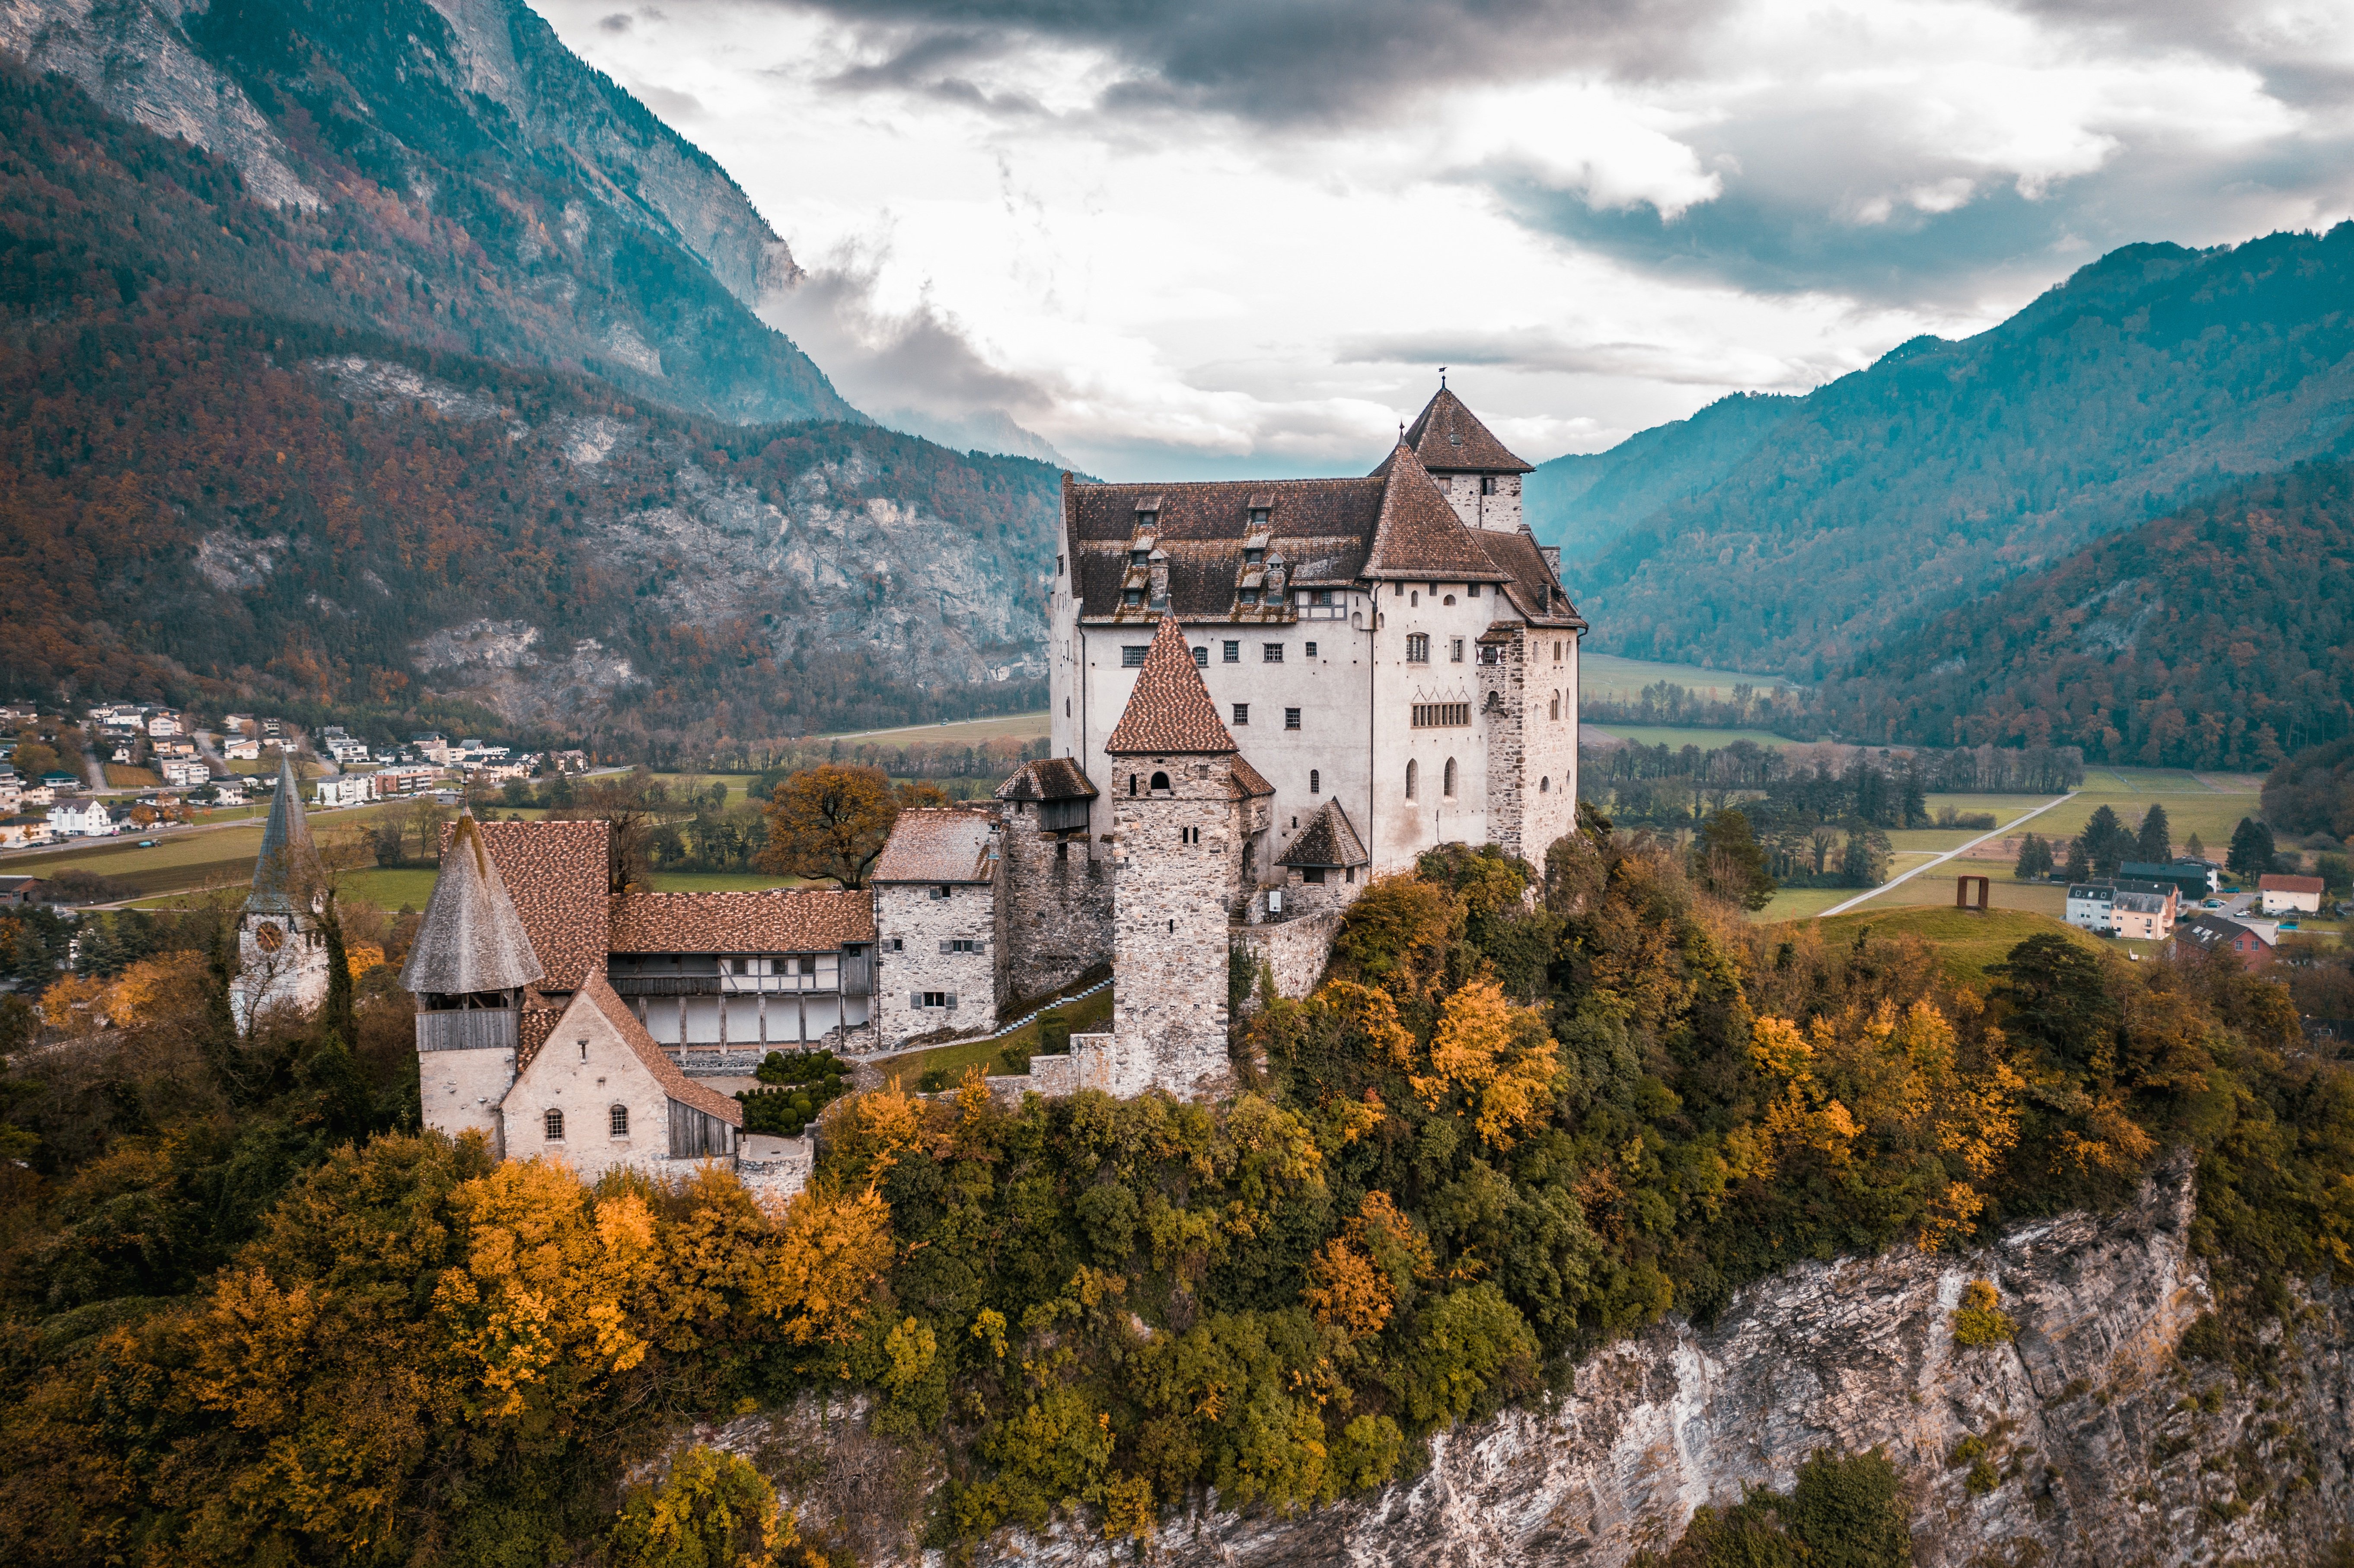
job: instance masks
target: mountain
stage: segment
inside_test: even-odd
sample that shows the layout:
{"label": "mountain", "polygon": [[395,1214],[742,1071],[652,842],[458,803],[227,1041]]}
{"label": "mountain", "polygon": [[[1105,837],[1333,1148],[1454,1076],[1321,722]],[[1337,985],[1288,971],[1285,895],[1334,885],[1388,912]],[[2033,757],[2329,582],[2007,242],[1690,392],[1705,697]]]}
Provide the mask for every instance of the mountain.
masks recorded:
{"label": "mountain", "polygon": [[[1042,705],[1044,584],[1059,504],[1057,471],[1032,460],[970,457],[855,419],[748,425],[747,408],[846,409],[785,340],[759,326],[687,251],[569,197],[581,243],[519,269],[493,260],[465,226],[317,155],[286,165],[335,197],[313,207],[260,202],[238,164],[103,110],[75,83],[0,60],[0,692],[40,696],[273,704],[384,734],[426,715],[490,713],[514,736],[577,736],[643,756],[707,743]],[[666,356],[658,374],[558,351],[599,321],[639,320]],[[504,190],[486,153],[468,189],[487,204]],[[682,320],[690,352],[674,353],[663,320]]]}
{"label": "mountain", "polygon": [[2354,736],[2354,465],[2318,462],[2243,483],[2168,516],[2113,535],[1868,652],[1822,689],[1823,721],[1848,739],[1941,745],[2079,745],[2091,761],[2203,768],[2268,768],[2286,751]]}
{"label": "mountain", "polygon": [[158,281],[183,283],[263,308],[519,365],[588,372],[684,410],[747,422],[859,418],[806,355],[754,313],[759,302],[801,276],[788,249],[719,166],[569,51],[521,0],[217,0],[207,6],[161,0],[6,0],[0,4],[0,52],[73,82],[109,115],[207,151],[236,172],[235,189],[257,210],[232,227],[246,243],[235,249],[154,236],[120,275],[133,293]]}
{"label": "mountain", "polygon": [[2152,519],[2241,479],[2354,450],[2354,222],[2323,234],[2277,234],[2233,248],[2126,247],[2086,267],[1999,326],[1962,342],[1921,338],[1801,398],[1724,403],[1596,458],[1549,465],[1532,477],[1531,507],[1553,530],[1543,536],[1592,551],[1575,585],[1599,652],[1822,677],[1903,624],[1986,593],[2010,577],[2066,558],[2093,538]]}

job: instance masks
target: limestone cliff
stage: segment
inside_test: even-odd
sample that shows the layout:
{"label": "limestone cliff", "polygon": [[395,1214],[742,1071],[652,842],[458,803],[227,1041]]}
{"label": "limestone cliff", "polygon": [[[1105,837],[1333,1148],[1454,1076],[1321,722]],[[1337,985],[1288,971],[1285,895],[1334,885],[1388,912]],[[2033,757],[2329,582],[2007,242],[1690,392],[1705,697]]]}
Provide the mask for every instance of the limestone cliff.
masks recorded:
{"label": "limestone cliff", "polygon": [[[2280,1359],[2285,1373],[2274,1388],[2176,1353],[2181,1336],[2211,1302],[2204,1274],[2186,1246],[2194,1198],[2187,1162],[2178,1162],[2118,1214],[2073,1213],[2026,1227],[1965,1258],[1903,1255],[1802,1266],[1748,1287],[1706,1329],[1673,1320],[1586,1358],[1563,1397],[1459,1430],[1432,1444],[1427,1470],[1375,1495],[1287,1520],[1205,1510],[1164,1527],[1154,1561],[1176,1566],[1427,1564],[1446,1568],[1625,1563],[1639,1549],[1670,1544],[1699,1504],[1736,1500],[1748,1485],[1786,1488],[1813,1449],[1884,1447],[1906,1478],[1920,1568],[2007,1563],[2097,1565],[2305,1563],[2354,1524],[2354,1373],[2345,1354],[2354,1299],[2316,1299]],[[929,1480],[911,1457],[864,1434],[856,1409],[746,1419],[701,1436],[774,1465],[808,1520],[856,1542],[866,1561],[917,1561],[913,1528]],[[1972,1278],[1994,1281],[2020,1330],[2015,1342],[1958,1349],[1949,1329],[1952,1309]],[[1103,1561],[1103,1543],[1066,1529],[1047,1542],[999,1539],[985,1560],[1004,1564]]]}

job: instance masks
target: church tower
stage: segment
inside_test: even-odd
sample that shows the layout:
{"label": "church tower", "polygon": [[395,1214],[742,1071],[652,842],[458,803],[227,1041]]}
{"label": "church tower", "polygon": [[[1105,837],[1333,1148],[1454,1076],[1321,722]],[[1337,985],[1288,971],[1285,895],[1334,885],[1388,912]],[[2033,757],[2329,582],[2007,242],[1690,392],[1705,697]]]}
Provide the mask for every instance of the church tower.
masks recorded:
{"label": "church tower", "polygon": [[321,865],[301,799],[301,786],[289,758],[281,753],[280,772],[251,886],[239,922],[240,970],[229,995],[237,1028],[245,1032],[262,1012],[280,1006],[309,1011],[324,1001],[329,977],[324,940],[313,917]]}
{"label": "church tower", "polygon": [[546,973],[470,812],[461,816],[450,842],[399,982],[417,996],[417,1048],[419,1054],[420,1109],[425,1125],[456,1137],[470,1129],[482,1130],[494,1153],[504,1154],[502,1102],[516,1076],[523,989],[544,978]]}
{"label": "church tower", "polygon": [[1185,1099],[1212,1097],[1231,1085],[1226,986],[1230,922],[1250,898],[1255,861],[1268,826],[1273,791],[1241,757],[1212,699],[1176,618],[1161,618],[1120,720],[1107,742],[1113,869],[1113,1018],[1108,1081],[1093,1085],[1127,1097],[1156,1086]]}

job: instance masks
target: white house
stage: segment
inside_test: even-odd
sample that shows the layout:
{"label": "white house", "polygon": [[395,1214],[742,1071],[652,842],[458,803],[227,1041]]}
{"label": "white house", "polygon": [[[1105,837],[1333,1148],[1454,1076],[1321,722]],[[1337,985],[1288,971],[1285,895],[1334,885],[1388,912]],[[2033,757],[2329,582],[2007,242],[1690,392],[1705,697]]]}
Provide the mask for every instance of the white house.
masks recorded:
{"label": "white house", "polygon": [[176,736],[182,733],[181,722],[176,715],[167,713],[159,713],[148,718],[146,726],[150,737],[161,737]]}
{"label": "white house", "polygon": [[210,779],[209,768],[201,761],[176,758],[164,761],[160,767],[164,783],[176,788],[191,788],[203,785]]}
{"label": "white house", "polygon": [[2318,912],[2327,884],[2321,878],[2282,874],[2264,874],[2259,880],[2262,912],[2268,916]]}
{"label": "white house", "polygon": [[2107,883],[2071,885],[2067,891],[2064,918],[2068,924],[2096,934],[2106,934],[2114,928],[2112,919],[2115,887]]}
{"label": "white house", "polygon": [[55,838],[54,829],[46,818],[30,815],[20,815],[0,820],[0,848],[21,847],[49,842]]}
{"label": "white house", "polygon": [[228,760],[259,761],[261,754],[261,744],[259,740],[250,738],[240,738],[228,741],[223,747],[224,755]]}
{"label": "white house", "polygon": [[105,805],[95,800],[79,802],[71,801],[51,807],[48,812],[48,821],[56,836],[62,838],[111,836],[117,832],[116,826]]}
{"label": "white house", "polygon": [[375,776],[358,775],[318,779],[316,803],[328,808],[355,806],[378,799]]}

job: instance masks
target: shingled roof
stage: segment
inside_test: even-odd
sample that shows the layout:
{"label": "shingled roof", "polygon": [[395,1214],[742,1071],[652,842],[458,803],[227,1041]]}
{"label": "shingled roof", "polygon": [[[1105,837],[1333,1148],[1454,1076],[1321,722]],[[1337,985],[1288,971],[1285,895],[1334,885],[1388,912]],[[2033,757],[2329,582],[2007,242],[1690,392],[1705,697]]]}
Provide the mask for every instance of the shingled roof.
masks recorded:
{"label": "shingled roof", "polygon": [[1275,787],[1243,757],[1237,754],[1231,764],[1235,795],[1239,800],[1271,796],[1276,793]]}
{"label": "shingled roof", "polygon": [[1370,856],[1338,800],[1328,800],[1278,859],[1279,865],[1305,867],[1344,867],[1369,864]]}
{"label": "shingled roof", "polygon": [[670,1098],[739,1128],[743,1124],[743,1106],[734,1098],[688,1078],[648,1033],[625,1001],[615,992],[600,972],[588,976],[572,1005],[593,1005],[616,1030]]}
{"label": "shingled roof", "polygon": [[461,817],[442,854],[440,871],[399,981],[410,992],[451,995],[508,991],[541,980],[545,972],[495,865],[484,849],[477,824],[471,814]]}
{"label": "shingled roof", "polygon": [[1048,758],[1027,762],[992,792],[999,800],[1042,801],[1094,799],[1099,793],[1076,762],[1070,758]]}
{"label": "shingled roof", "polygon": [[1512,574],[1499,569],[1403,439],[1384,467],[1385,486],[1373,546],[1361,575],[1369,577],[1411,577],[1429,580],[1507,581]]}
{"label": "shingled roof", "polygon": [[[607,948],[610,825],[603,820],[477,822],[481,842],[492,859],[545,972],[537,987],[545,993],[577,990],[586,973],[601,970]],[[447,854],[455,829],[444,828],[443,853]]]}
{"label": "shingled roof", "polygon": [[1509,577],[1501,590],[1523,619],[1536,624],[1585,630],[1585,626],[1533,537],[1523,531],[1473,530],[1471,535],[1496,567]]}
{"label": "shingled roof", "polygon": [[628,893],[610,899],[609,943],[613,953],[714,953],[821,952],[875,940],[872,895],[864,890],[803,889],[685,893]]}
{"label": "shingled roof", "polygon": [[1121,717],[1105,745],[1112,755],[1172,754],[1233,754],[1238,749],[1210,696],[1176,618],[1162,618]]}
{"label": "shingled roof", "polygon": [[318,870],[318,857],[301,798],[301,787],[289,757],[281,752],[279,776],[247,904],[249,909],[281,913],[292,913],[294,899]]}
{"label": "shingled roof", "polygon": [[994,863],[991,854],[993,808],[971,805],[907,809],[901,812],[869,877],[874,884],[930,884],[982,883],[990,880]]}
{"label": "shingled roof", "polygon": [[1534,467],[1511,453],[1456,395],[1442,386],[1406,431],[1404,439],[1428,471],[1494,473],[1527,473]]}

